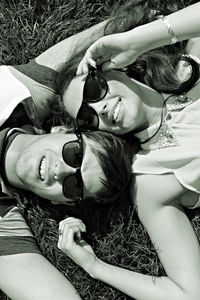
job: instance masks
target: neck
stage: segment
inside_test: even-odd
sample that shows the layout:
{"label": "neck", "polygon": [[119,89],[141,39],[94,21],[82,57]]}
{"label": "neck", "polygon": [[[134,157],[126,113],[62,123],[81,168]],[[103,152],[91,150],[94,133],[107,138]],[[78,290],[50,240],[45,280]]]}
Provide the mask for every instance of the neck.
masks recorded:
{"label": "neck", "polygon": [[150,126],[160,121],[164,99],[162,95],[163,94],[161,94],[155,90],[154,90],[145,84],[142,83],[134,79],[132,79],[135,83],[137,86],[138,90],[138,94],[143,104],[144,114],[144,119],[145,121],[143,125],[140,129],[139,131],[145,129]]}

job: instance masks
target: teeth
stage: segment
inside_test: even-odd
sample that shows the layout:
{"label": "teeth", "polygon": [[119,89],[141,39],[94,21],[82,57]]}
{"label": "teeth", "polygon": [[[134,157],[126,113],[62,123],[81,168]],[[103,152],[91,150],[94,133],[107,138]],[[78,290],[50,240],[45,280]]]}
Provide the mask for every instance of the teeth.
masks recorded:
{"label": "teeth", "polygon": [[113,113],[112,119],[115,124],[117,119],[118,118],[121,107],[122,105],[120,100],[119,102],[115,109]]}
{"label": "teeth", "polygon": [[40,163],[39,170],[40,177],[43,182],[45,179],[45,173],[46,161],[45,157],[43,157]]}

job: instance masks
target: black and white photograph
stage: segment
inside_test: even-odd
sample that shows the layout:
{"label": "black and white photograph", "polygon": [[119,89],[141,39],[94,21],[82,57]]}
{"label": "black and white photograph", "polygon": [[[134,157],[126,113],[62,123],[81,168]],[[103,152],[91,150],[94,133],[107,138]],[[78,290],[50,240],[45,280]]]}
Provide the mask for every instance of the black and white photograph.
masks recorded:
{"label": "black and white photograph", "polygon": [[0,0],[0,300],[200,300],[200,1],[186,0],[165,1],[160,0]]}

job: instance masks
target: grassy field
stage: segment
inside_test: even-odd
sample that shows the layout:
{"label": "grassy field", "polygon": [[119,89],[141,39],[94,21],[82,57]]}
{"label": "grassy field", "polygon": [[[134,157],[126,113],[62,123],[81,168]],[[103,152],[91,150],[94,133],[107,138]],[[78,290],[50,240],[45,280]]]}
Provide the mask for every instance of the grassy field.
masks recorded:
{"label": "grassy field", "polygon": [[[109,207],[99,208],[101,207],[80,207],[76,209],[66,210],[59,213],[59,207],[48,207],[44,201],[41,205],[34,199],[27,208],[26,213],[27,219],[37,239],[43,254],[72,282],[79,292],[83,299],[87,300],[91,299],[98,300],[102,299],[107,300],[121,300],[130,299],[129,297],[106,285],[92,279],[71,261],[59,252],[56,246],[57,238],[57,221],[62,218],[64,214],[73,215],[80,217],[85,221],[88,229],[87,239],[92,244],[98,256],[109,263],[154,276],[164,275],[164,270],[160,264],[154,248],[149,239],[145,230],[138,220],[136,214],[127,199]],[[54,44],[63,39],[105,19],[109,15],[112,10],[113,1],[109,0],[37,0],[1,0],[0,5],[0,64],[19,64],[27,62]],[[197,234],[200,238],[200,222],[199,211],[188,212]],[[153,6],[158,6],[164,10],[168,8],[165,0],[161,1],[151,1]],[[178,1],[179,7],[193,1]],[[3,300],[9,299],[1,292],[0,299]],[[175,5],[176,1],[172,1],[168,1],[168,5]],[[118,1],[123,4],[125,1]]]}

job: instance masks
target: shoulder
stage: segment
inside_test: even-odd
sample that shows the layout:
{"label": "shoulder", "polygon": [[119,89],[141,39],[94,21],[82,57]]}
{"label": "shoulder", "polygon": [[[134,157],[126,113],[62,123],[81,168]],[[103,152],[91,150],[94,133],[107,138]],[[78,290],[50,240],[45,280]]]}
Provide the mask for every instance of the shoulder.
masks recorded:
{"label": "shoulder", "polygon": [[35,60],[31,60],[28,64],[17,65],[10,67],[11,72],[15,75],[18,79],[26,84],[32,79],[32,80],[53,90],[55,90],[55,79],[58,73],[54,70],[46,66],[38,64]]}
{"label": "shoulder", "polygon": [[152,209],[158,208],[168,204],[172,202],[176,202],[178,197],[183,194],[187,189],[183,186],[182,186],[173,174],[154,175],[148,174],[140,174],[142,175],[136,174],[138,175],[133,176],[130,186],[130,195],[133,202],[136,205],[137,209],[147,210],[148,211]]}

